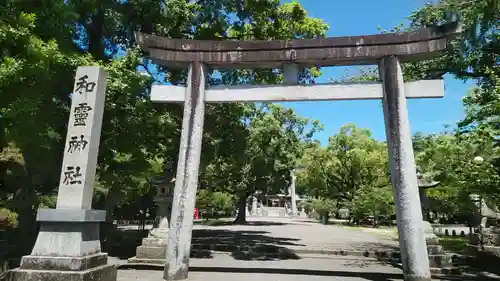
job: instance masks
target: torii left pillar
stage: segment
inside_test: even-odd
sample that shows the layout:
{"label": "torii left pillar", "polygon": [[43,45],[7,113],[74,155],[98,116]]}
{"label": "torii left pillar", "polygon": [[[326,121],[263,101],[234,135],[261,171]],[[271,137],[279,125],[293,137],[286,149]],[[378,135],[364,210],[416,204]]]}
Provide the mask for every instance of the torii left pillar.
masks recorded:
{"label": "torii left pillar", "polygon": [[189,65],[187,85],[185,94],[183,118],[178,162],[171,217],[171,228],[168,236],[167,251],[166,255],[167,259],[164,270],[164,280],[179,280],[186,279],[188,275],[194,210],[195,205],[198,181],[198,176],[202,144],[203,128],[204,124],[206,76],[205,68],[200,62],[194,62]]}

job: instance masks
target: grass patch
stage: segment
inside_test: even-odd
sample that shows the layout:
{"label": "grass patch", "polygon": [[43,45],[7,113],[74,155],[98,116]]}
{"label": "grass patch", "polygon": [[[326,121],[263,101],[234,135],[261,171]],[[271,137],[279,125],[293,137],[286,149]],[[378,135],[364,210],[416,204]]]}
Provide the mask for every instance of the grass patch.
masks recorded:
{"label": "grass patch", "polygon": [[439,240],[445,251],[448,252],[460,253],[464,252],[469,241],[468,237],[456,236],[455,237],[451,236],[441,236]]}

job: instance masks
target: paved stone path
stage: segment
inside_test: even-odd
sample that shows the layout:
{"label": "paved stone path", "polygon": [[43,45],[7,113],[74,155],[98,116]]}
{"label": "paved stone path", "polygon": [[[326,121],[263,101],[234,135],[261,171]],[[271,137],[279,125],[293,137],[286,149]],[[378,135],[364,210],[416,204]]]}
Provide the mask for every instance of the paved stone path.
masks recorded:
{"label": "paved stone path", "polygon": [[193,240],[193,244],[220,244],[224,245],[239,244],[263,244],[299,251],[367,251],[383,250],[394,251],[398,249],[398,241],[394,239],[393,235],[384,236],[354,228],[331,225],[323,225],[313,221],[285,219],[281,218],[249,218],[249,225],[227,225],[215,226],[197,225],[194,227]]}
{"label": "paved stone path", "polygon": [[[226,254],[216,254],[210,259],[191,259],[189,276],[186,281],[256,281],[351,281],[403,281],[402,271],[398,268],[372,259],[360,257],[335,257],[305,256],[298,260],[245,261],[237,260]],[[156,270],[140,270],[122,269],[118,270],[118,281],[163,281],[163,267]],[[498,281],[499,279],[485,275],[472,275],[456,277],[447,276],[433,278],[433,280],[482,281]]]}
{"label": "paved stone path", "polygon": [[[227,281],[282,281],[333,281],[337,280],[356,281],[388,281],[403,280],[401,269],[391,265],[372,258],[349,256],[338,256],[303,253],[293,256],[283,256],[266,253],[261,255],[250,256],[229,250],[225,251],[208,252],[191,258],[189,277],[187,281],[204,281],[208,280]],[[397,248],[398,244],[393,235],[378,234],[360,229],[329,225],[322,225],[314,222],[275,218],[249,218],[250,225],[221,225],[217,226],[195,225],[193,233],[193,244],[252,245],[267,245],[299,251],[324,250],[336,251],[341,250],[393,250]],[[162,281],[163,271],[162,267],[155,270],[126,269],[122,266],[118,273],[118,281]],[[473,278],[457,277],[455,279],[448,277],[432,280],[493,280],[482,276]],[[127,261],[110,257],[109,263],[123,264]]]}
{"label": "paved stone path", "polygon": [[[345,257],[341,259],[305,258],[298,260],[251,261],[236,260],[229,255],[221,254],[217,254],[211,259],[191,259],[190,270],[188,281],[203,281],[207,280],[228,281],[238,280],[239,281],[253,281],[257,279],[260,281],[279,281],[283,280],[292,281],[304,281],[308,280],[319,281],[328,280],[332,281],[339,280],[353,281],[370,280],[402,280],[401,270],[392,266],[382,265],[377,262],[361,258],[355,259],[349,259]],[[157,270],[119,270],[118,277],[118,281],[162,281],[162,267]]]}

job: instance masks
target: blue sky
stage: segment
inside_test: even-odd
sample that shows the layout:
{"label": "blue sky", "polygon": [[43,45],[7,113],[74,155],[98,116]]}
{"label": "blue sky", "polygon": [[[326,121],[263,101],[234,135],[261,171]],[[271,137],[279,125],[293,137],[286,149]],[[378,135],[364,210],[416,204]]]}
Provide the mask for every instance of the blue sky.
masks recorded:
{"label": "blue sky", "polygon": [[[308,12],[310,16],[322,19],[331,26],[327,36],[339,36],[373,34],[379,33],[377,26],[387,30],[401,23],[407,23],[406,18],[415,10],[424,4],[425,0],[364,0],[348,1],[326,0],[298,0]],[[316,134],[316,138],[323,144],[327,143],[328,137],[337,133],[341,126],[347,123],[355,123],[357,126],[370,129],[377,140],[385,140],[385,135],[382,109],[379,101],[372,100],[370,101],[342,101],[320,102],[305,102],[283,103],[284,106],[292,108],[301,116],[320,121],[324,126],[324,131]],[[408,108],[412,132],[435,133],[445,130],[444,124],[455,125],[464,115],[461,99],[474,85],[473,81],[465,83],[447,75],[445,79],[445,97],[440,99],[418,99],[408,100]],[[326,82],[335,77],[341,77],[346,68],[342,67],[322,68],[323,75],[317,82]],[[349,68],[349,74],[357,74],[356,68]]]}

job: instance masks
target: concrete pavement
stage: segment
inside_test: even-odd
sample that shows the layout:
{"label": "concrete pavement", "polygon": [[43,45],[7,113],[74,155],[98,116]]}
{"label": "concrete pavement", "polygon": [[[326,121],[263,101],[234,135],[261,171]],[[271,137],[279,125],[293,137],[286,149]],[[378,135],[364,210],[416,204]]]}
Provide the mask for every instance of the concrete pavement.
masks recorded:
{"label": "concrete pavement", "polygon": [[[187,281],[205,281],[209,280],[228,281],[314,281],[403,281],[401,269],[372,259],[360,257],[325,257],[309,255],[302,255],[302,258],[295,260],[236,260],[228,254],[216,254],[210,259],[191,259],[189,276]],[[158,266],[157,270],[148,269],[144,270],[122,269],[118,270],[118,281],[163,281],[163,268]],[[479,281],[500,280],[487,276],[470,276],[433,278],[433,280],[464,280]]]}

